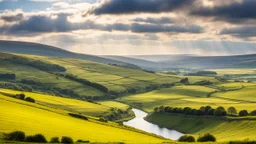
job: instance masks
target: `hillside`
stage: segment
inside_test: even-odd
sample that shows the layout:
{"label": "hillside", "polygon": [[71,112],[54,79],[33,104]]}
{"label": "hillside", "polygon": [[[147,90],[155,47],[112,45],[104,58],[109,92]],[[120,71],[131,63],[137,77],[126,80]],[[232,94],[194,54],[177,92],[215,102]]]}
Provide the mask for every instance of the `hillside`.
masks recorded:
{"label": "hillside", "polygon": [[0,117],[1,121],[0,122],[1,127],[0,130],[2,132],[10,132],[14,130],[20,130],[24,131],[28,135],[33,135],[39,133],[44,134],[48,141],[52,137],[58,136],[56,137],[67,136],[72,137],[75,141],[79,139],[85,140],[89,140],[91,142],[101,142],[105,143],[110,142],[137,143],[147,143],[151,142],[156,143],[160,143],[166,141],[162,138],[150,135],[150,134],[124,126],[119,125],[111,122],[101,122],[96,118],[87,116],[88,120],[83,120],[78,118],[72,117],[68,115],[69,111],[48,107],[35,103],[31,103],[1,95],[0,93],[0,109],[1,107]]}
{"label": "hillside", "polygon": [[151,69],[157,71],[171,70],[171,69],[176,68],[180,68],[201,69],[209,69],[216,68],[214,69],[229,68],[256,68],[256,57],[255,53],[250,55],[246,55],[216,56],[207,56],[185,55],[157,55],[127,56],[107,56],[107,59],[108,58],[125,62],[133,64],[136,64],[141,67],[147,69]]}
{"label": "hillside", "polygon": [[103,63],[108,64],[115,64],[120,65],[131,68],[140,68],[135,65],[130,64],[123,62],[118,61],[100,57],[92,55],[90,55],[75,53],[62,49],[52,46],[35,43],[28,42],[12,41],[8,41],[0,40],[0,52],[16,53],[23,54],[33,55],[44,56],[56,57],[69,58],[86,60]]}
{"label": "hillside", "polygon": [[83,60],[51,57],[24,55],[19,55],[4,53],[0,53],[1,56],[0,74],[13,74],[16,76],[12,79],[1,79],[0,87],[19,90],[44,92],[49,94],[68,97],[85,100],[112,99],[127,94],[149,91],[155,89],[169,85],[180,80],[180,78],[165,76],[143,71],[142,70],[130,69],[118,66],[105,64]]}

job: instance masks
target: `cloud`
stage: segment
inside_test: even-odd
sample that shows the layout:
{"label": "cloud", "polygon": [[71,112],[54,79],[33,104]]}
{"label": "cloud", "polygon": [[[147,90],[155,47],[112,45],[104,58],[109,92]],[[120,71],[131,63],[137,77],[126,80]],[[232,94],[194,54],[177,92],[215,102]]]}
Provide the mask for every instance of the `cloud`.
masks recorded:
{"label": "cloud", "polygon": [[89,20],[82,22],[73,23],[69,21],[68,22],[68,17],[72,14],[59,14],[58,13],[57,18],[50,18],[52,17],[38,15],[29,17],[28,19],[25,19],[13,25],[1,27],[0,29],[4,30],[5,34],[20,35],[38,34],[42,33],[59,32],[69,32],[79,30],[87,30],[112,31],[124,31],[128,32],[130,31],[136,33],[161,33],[159,32],[166,33],[200,33],[204,30],[201,27],[193,25],[172,25],[150,24],[141,24],[135,23],[125,24],[121,23],[103,24],[97,23],[93,21]]}
{"label": "cloud", "polygon": [[123,14],[142,13],[153,13],[170,12],[174,10],[183,6],[191,5],[194,1],[192,0],[109,0],[111,1],[107,1],[98,7],[96,7],[89,12],[89,13],[98,15],[103,14]]}
{"label": "cloud", "polygon": [[165,26],[167,25],[153,24],[143,24],[133,23],[131,26],[131,30],[132,32],[141,33],[153,33],[166,32],[183,33],[201,33],[203,30],[204,29],[199,26],[191,25],[180,26],[176,25]]}
{"label": "cloud", "polygon": [[238,26],[240,27],[229,28],[225,28],[221,30],[220,34],[230,35],[241,38],[256,37],[256,26]]}
{"label": "cloud", "polygon": [[132,21],[139,22],[149,23],[158,24],[170,24],[174,22],[175,20],[171,18],[167,17],[163,17],[157,18],[148,17],[146,18],[137,18]]}
{"label": "cloud", "polygon": [[244,0],[240,2],[235,2],[228,4],[224,5],[220,5],[212,7],[204,7],[202,6],[198,8],[191,11],[190,14],[198,16],[207,17],[215,17],[215,19],[217,19],[225,21],[234,23],[234,22],[238,23],[247,21],[253,19],[255,20],[256,18],[256,10],[255,12],[256,6],[256,1],[254,0]]}
{"label": "cloud", "polygon": [[12,15],[4,15],[0,16],[0,19],[4,20],[6,22],[15,22],[20,21],[24,18],[22,13],[18,13],[20,14]]}

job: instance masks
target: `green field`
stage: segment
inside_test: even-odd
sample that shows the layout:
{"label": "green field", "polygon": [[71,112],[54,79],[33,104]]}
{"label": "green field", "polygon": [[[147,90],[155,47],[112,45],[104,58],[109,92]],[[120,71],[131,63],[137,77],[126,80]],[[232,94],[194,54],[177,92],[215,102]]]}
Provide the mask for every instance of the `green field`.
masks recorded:
{"label": "green field", "polygon": [[154,114],[147,116],[146,120],[150,121],[151,122],[156,123],[163,127],[167,127],[168,128],[177,130],[185,133],[194,135],[196,137],[203,134],[207,133],[211,133],[215,135],[217,139],[218,142],[233,141],[242,141],[247,139],[248,140],[256,140],[255,129],[256,131],[256,121],[245,120],[241,121],[234,121],[230,122],[222,120],[205,118],[201,118],[178,116],[173,116],[165,114],[158,113],[154,113]]}
{"label": "green field", "polygon": [[6,81],[10,83],[21,84],[21,79],[27,79],[35,81],[41,83],[41,86],[35,85],[28,85],[37,91],[57,94],[52,90],[55,88],[60,88],[66,90],[71,90],[80,97],[85,96],[90,97],[111,95],[115,95],[117,96],[127,94],[128,89],[133,89],[137,92],[143,92],[147,91],[147,87],[149,88],[153,86],[155,87],[159,87],[163,84],[171,84],[180,80],[180,78],[164,76],[159,74],[149,73],[141,70],[124,68],[125,67],[115,66],[99,63],[83,60],[63,58],[52,57],[48,57],[25,55],[17,55],[2,53],[0,53],[0,59],[9,58],[14,56],[19,57],[26,58],[29,60],[34,61],[38,60],[45,63],[50,64],[56,64],[64,67],[68,70],[63,74],[71,74],[79,78],[83,79],[100,84],[108,88],[109,93],[105,93],[95,88],[64,77],[58,76],[50,72],[47,72],[33,67],[29,65],[19,64],[4,60],[1,60],[0,65],[0,73],[14,73],[16,76],[15,82],[13,81]]}

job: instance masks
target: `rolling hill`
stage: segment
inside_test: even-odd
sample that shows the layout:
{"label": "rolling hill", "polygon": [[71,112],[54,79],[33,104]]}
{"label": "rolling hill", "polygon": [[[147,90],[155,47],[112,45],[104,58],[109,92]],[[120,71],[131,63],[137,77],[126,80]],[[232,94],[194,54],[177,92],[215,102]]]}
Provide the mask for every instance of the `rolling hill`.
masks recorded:
{"label": "rolling hill", "polygon": [[27,42],[14,41],[10,41],[0,40],[0,52],[4,52],[15,53],[32,55],[45,56],[56,57],[69,58],[86,60],[103,63],[108,64],[115,64],[120,65],[131,68],[139,68],[138,66],[127,63],[100,57],[92,55],[90,55],[75,53],[68,51],[52,46],[35,43]]}

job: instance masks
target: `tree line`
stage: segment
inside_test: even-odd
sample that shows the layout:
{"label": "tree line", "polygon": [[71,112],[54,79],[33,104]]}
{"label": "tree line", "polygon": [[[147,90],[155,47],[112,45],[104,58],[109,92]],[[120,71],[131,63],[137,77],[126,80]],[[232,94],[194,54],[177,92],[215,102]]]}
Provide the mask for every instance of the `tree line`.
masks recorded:
{"label": "tree line", "polygon": [[246,110],[240,110],[238,113],[235,107],[230,107],[226,110],[224,107],[220,106],[216,108],[212,108],[211,106],[202,106],[198,109],[187,107],[182,108],[166,106],[159,106],[161,107],[156,107],[154,108],[154,112],[159,112],[172,113],[188,115],[201,116],[207,115],[210,116],[241,116],[239,117],[248,116],[256,116],[256,110],[250,112],[250,113]]}
{"label": "tree line", "polygon": [[97,89],[101,91],[106,93],[108,92],[108,88],[102,85],[97,83],[91,82],[85,79],[79,78],[78,77],[71,74],[65,74],[57,73],[58,76],[62,76],[68,79],[81,83],[85,85],[87,85]]}
{"label": "tree line", "polygon": [[[43,134],[38,134],[26,136],[26,134],[22,131],[15,131],[8,133],[4,133],[4,140],[11,141],[27,142],[40,143],[49,143]],[[59,137],[52,137],[49,142],[50,143],[58,143],[73,144],[74,142],[74,140],[70,137],[66,136],[62,136],[62,137],[60,140]],[[82,140],[80,139],[75,142],[77,143],[89,143],[89,141],[87,140]]]}
{"label": "tree line", "polygon": [[31,60],[27,58],[23,57],[14,56],[10,58],[8,58],[4,59],[13,63],[21,64],[26,65],[37,68],[44,71],[59,72],[65,72],[66,70],[67,69],[63,67],[55,64],[46,63],[42,61],[38,60]]}
{"label": "tree line", "polygon": [[0,74],[0,79],[2,79],[15,80],[16,79],[16,75],[11,73],[2,73],[4,74]]}

